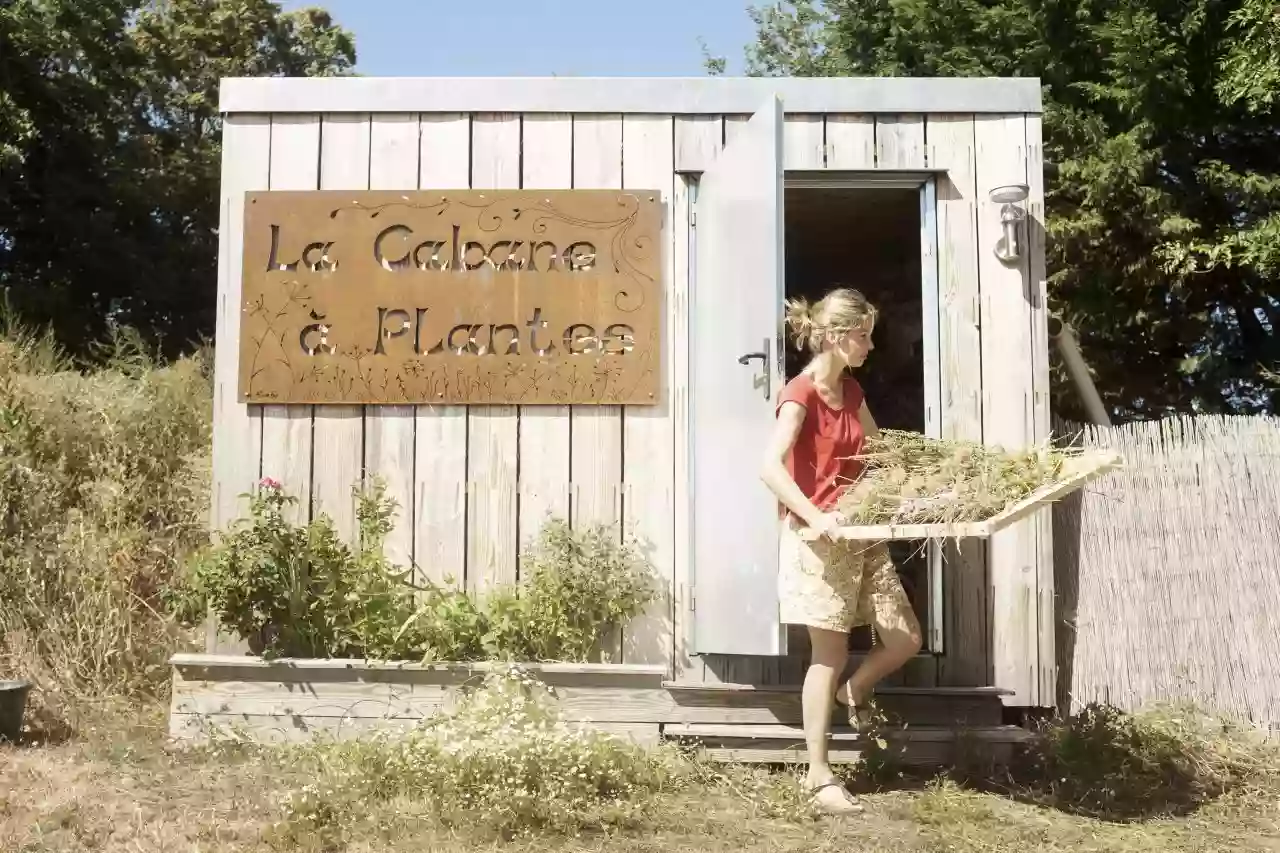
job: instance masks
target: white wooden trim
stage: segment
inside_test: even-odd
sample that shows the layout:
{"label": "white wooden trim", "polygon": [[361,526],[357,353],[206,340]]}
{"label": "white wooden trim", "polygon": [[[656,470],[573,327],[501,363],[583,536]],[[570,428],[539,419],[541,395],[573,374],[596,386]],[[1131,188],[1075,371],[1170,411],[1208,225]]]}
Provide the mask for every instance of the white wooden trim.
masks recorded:
{"label": "white wooden trim", "polygon": [[[937,180],[929,180],[920,189],[921,245],[923,375],[925,415],[924,431],[926,436],[937,439],[942,437],[942,402],[941,357],[939,342],[940,327],[939,238],[937,227]],[[945,652],[944,622],[945,609],[943,552],[938,541],[929,541],[926,548],[928,595],[927,647],[931,652],[940,654]]]}
{"label": "white wooden trim", "polygon": [[750,114],[769,96],[781,97],[789,113],[1039,113],[1043,110],[1039,78],[743,78],[577,78],[491,77],[438,78],[422,77],[270,78],[225,78],[221,83],[219,110],[224,113],[259,112],[506,112],[690,114]]}
{"label": "white wooden trim", "polygon": [[824,189],[917,189],[928,181],[936,179],[940,175],[945,175],[945,171],[916,168],[875,168],[873,164],[868,164],[865,169],[857,168],[844,168],[827,171],[816,171],[806,168],[788,168],[785,175],[785,188]]}
{"label": "white wooden trim", "polygon": [[[696,666],[688,649],[690,645],[692,575],[690,571],[693,549],[689,388],[690,372],[691,283],[695,259],[691,217],[697,189],[695,177],[681,176],[676,179],[671,214],[675,261],[675,274],[671,284],[673,353],[672,364],[674,459],[674,570],[673,677],[678,677]],[[700,169],[712,163],[719,154],[723,141],[723,121],[720,116],[676,117],[675,130],[675,162],[677,171],[682,164],[699,164]]]}

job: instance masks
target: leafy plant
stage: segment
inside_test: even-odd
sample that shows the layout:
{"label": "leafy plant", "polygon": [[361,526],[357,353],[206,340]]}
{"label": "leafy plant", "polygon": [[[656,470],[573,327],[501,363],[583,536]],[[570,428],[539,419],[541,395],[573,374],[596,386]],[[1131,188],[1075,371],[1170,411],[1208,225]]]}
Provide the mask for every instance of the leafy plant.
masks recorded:
{"label": "leafy plant", "polygon": [[395,566],[382,549],[396,510],[379,481],[368,493],[358,492],[359,546],[344,544],[324,514],[303,526],[291,522],[289,509],[297,502],[274,480],[264,480],[250,499],[250,514],[235,523],[223,539],[193,561],[189,575],[169,597],[178,619],[191,626],[211,612],[223,624],[248,640],[253,650],[267,657],[352,657],[465,661],[491,659],[587,661],[603,635],[640,612],[653,595],[648,567],[633,546],[615,541],[606,526],[573,532],[563,521],[550,520],[524,559],[525,578],[518,584],[477,599],[458,589],[413,580],[413,569]]}
{"label": "leafy plant", "polygon": [[385,499],[383,484],[375,482],[370,494],[359,493],[357,511],[362,547],[354,550],[341,540],[328,517],[321,514],[307,525],[292,524],[287,513],[298,501],[273,480],[265,478],[250,498],[250,515],[236,521],[224,539],[194,559],[189,577],[172,591],[171,601],[176,617],[190,625],[204,618],[208,608],[221,623],[246,638],[252,650],[269,657],[387,656],[401,651],[399,629],[413,615],[415,604],[406,574],[394,570],[382,556],[382,544],[389,529],[392,504]]}
{"label": "leafy plant", "polygon": [[529,661],[554,660],[586,660],[604,637],[606,631],[639,613],[654,596],[650,575],[638,551],[627,543],[618,543],[608,526],[598,525],[581,532],[574,531],[563,520],[553,519],[542,528],[539,538],[521,561],[525,574],[522,584],[492,594],[487,604],[491,623],[485,641],[487,650],[494,656]]}

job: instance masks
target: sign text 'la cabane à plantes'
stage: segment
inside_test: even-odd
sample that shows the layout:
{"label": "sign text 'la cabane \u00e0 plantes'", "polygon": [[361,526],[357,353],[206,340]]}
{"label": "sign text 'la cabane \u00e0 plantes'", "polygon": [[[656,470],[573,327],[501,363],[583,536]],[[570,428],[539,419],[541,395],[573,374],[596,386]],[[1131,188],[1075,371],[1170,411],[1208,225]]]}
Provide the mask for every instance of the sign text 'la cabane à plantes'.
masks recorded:
{"label": "sign text 'la cabane \u00e0 plantes'", "polygon": [[251,192],[246,197],[239,386],[242,403],[454,404],[654,404],[660,385],[661,287],[661,198],[656,191],[519,191],[383,192]]}

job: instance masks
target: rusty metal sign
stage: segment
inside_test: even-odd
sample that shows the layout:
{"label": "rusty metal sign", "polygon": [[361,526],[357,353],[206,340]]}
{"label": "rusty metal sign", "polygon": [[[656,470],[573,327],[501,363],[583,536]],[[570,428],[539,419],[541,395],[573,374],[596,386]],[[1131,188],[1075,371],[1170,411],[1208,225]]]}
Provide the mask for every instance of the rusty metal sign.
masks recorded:
{"label": "rusty metal sign", "polygon": [[472,191],[254,192],[246,195],[239,384],[240,401],[267,404],[655,404],[661,378],[662,291],[661,202],[657,190]]}

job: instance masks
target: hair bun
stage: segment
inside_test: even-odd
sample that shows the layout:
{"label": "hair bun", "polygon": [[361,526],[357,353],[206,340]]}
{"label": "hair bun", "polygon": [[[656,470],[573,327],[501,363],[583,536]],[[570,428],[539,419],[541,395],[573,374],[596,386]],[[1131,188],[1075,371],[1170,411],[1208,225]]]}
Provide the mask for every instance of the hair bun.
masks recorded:
{"label": "hair bun", "polygon": [[806,348],[812,339],[815,327],[815,321],[813,315],[813,306],[806,300],[802,298],[786,300],[785,321],[793,337],[797,349],[802,350]]}

